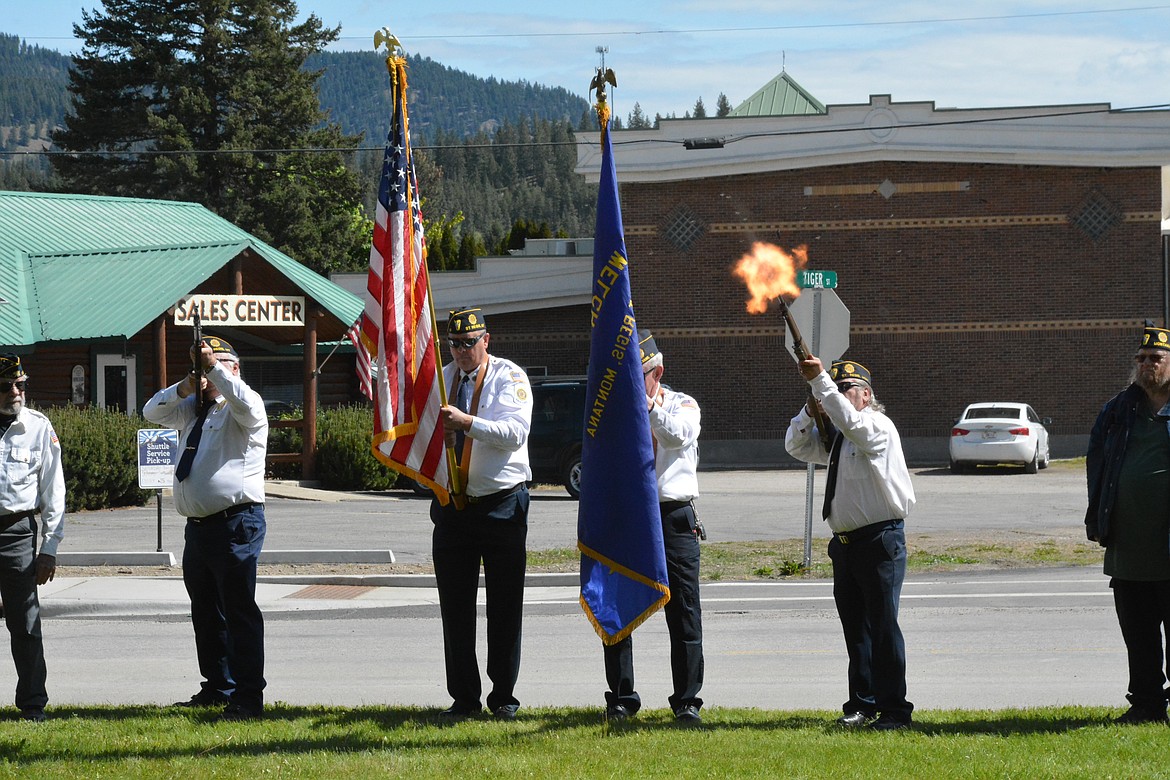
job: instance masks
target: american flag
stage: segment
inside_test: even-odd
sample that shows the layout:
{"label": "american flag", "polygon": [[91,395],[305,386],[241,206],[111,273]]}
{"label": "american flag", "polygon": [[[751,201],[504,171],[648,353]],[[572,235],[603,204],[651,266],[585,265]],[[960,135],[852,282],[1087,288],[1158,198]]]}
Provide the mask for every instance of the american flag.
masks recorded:
{"label": "american flag", "polygon": [[359,383],[359,388],[363,394],[372,401],[374,399],[372,383],[371,360],[370,353],[361,337],[361,317],[347,332],[346,336],[354,345],[356,352],[356,361],[355,368]]}
{"label": "american flag", "polygon": [[435,341],[435,329],[429,288],[425,246],[416,177],[410,150],[406,92],[406,62],[396,55],[387,60],[393,87],[393,108],[379,189],[360,339],[368,348],[374,362],[374,426],[372,449],[377,458],[391,468],[431,488],[442,503],[449,501],[449,472],[439,414],[442,392]]}

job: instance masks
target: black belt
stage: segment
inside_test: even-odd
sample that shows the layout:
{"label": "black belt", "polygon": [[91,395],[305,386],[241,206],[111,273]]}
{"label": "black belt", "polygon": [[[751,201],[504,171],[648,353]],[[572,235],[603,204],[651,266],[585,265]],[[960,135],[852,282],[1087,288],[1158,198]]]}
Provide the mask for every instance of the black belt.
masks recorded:
{"label": "black belt", "polygon": [[877,536],[884,531],[893,529],[899,527],[903,521],[902,519],[895,519],[871,524],[845,533],[834,533],[834,536],[839,540],[841,544],[849,544],[867,541]]}
{"label": "black belt", "polygon": [[660,502],[660,514],[664,516],[678,510],[691,505],[693,501],[693,499],[682,501],[666,501]]}
{"label": "black belt", "polygon": [[34,509],[0,516],[0,528],[6,528],[26,518],[35,518],[38,511]]}
{"label": "black belt", "polygon": [[468,504],[477,504],[490,502],[500,500],[508,496],[517,492],[526,486],[526,483],[522,482],[508,488],[482,496],[466,496]]}
{"label": "black belt", "polygon": [[234,515],[251,509],[258,506],[264,505],[259,502],[247,502],[233,506],[207,516],[188,518],[194,522],[213,521],[220,521],[225,520]]}

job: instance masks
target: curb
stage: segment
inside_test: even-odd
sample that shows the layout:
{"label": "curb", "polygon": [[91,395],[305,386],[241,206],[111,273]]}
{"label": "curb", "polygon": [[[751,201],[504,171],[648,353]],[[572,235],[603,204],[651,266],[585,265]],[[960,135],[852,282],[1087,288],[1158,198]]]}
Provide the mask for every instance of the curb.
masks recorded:
{"label": "curb", "polygon": [[[262,550],[258,560],[259,564],[392,564],[396,562],[396,558],[391,550]],[[172,552],[143,552],[109,551],[105,552],[59,552],[56,560],[57,566],[159,566],[174,567],[178,564]]]}

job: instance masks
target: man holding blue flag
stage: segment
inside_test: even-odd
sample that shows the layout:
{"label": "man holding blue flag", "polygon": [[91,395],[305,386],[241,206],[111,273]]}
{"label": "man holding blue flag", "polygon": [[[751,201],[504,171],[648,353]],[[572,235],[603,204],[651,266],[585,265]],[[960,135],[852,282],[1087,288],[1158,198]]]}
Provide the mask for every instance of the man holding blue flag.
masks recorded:
{"label": "man holding blue flag", "polygon": [[625,246],[604,83],[617,84],[612,72],[599,70],[593,84],[599,87],[597,108],[602,140],[602,161],[598,201],[591,306],[592,325],[584,429],[578,527],[582,608],[606,646],[626,640],[633,630],[669,600],[653,448],[642,367],[640,362]]}
{"label": "man holding blue flag", "polygon": [[[664,612],[670,637],[673,693],[668,699],[677,721],[684,725],[699,725],[703,700],[697,696],[703,682],[704,667],[699,582],[700,556],[699,541],[705,534],[694,510],[693,501],[698,495],[697,469],[701,411],[694,399],[662,384],[663,359],[649,330],[639,330],[639,342],[651,431],[653,436],[657,488],[670,593]],[[632,635],[615,644],[607,644],[604,649],[606,674],[609,690],[606,694],[608,720],[622,720],[635,714],[640,707],[640,698],[634,687]]]}

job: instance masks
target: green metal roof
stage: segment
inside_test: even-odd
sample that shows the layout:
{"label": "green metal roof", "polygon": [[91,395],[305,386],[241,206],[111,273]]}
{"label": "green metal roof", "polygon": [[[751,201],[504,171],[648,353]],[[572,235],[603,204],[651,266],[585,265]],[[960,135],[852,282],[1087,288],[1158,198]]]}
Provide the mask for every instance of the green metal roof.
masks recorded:
{"label": "green metal roof", "polygon": [[827,113],[825,105],[810,94],[784,71],[783,71],[733,110],[729,115],[735,117],[783,116]]}
{"label": "green metal roof", "polygon": [[191,203],[74,195],[0,192],[0,300],[0,345],[23,346],[41,342],[128,336],[139,331],[238,255],[250,249],[348,327],[362,311],[362,300],[200,205]]}

